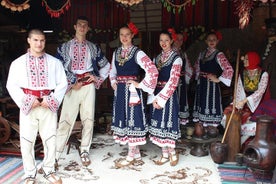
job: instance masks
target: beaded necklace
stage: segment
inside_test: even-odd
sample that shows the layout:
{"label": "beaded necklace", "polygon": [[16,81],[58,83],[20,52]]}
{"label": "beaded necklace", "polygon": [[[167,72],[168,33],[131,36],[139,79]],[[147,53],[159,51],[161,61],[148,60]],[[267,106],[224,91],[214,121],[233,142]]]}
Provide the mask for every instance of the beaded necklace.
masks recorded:
{"label": "beaded necklace", "polygon": [[161,69],[166,63],[167,62],[172,51],[173,50],[170,50],[166,52],[162,51],[161,56],[157,63],[157,69],[160,70],[161,70]]}
{"label": "beaded necklace", "polygon": [[122,47],[121,52],[118,52],[117,55],[118,60],[119,64],[119,66],[124,66],[124,65],[128,60],[129,59],[130,51],[132,48],[132,46],[128,47],[130,48],[124,49]]}

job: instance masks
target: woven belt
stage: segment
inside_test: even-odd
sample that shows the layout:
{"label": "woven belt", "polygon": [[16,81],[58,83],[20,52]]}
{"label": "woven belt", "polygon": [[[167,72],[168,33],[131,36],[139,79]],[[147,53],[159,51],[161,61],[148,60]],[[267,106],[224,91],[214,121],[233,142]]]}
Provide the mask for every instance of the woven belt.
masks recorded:
{"label": "woven belt", "polygon": [[135,76],[117,76],[117,78],[116,78],[118,83],[126,83],[130,80],[134,80],[137,81],[137,77]]}
{"label": "woven belt", "polygon": [[33,90],[25,88],[22,88],[25,94],[29,94],[35,96],[39,98],[42,98],[43,96],[47,96],[53,91],[51,90]]}
{"label": "woven belt", "polygon": [[91,82],[86,82],[90,77],[85,75],[90,74],[89,72],[85,72],[87,73],[80,74],[76,74],[77,80],[78,82],[82,82],[82,86],[84,86],[93,83]]}
{"label": "woven belt", "polygon": [[82,74],[76,74],[77,78],[79,79],[84,78],[87,74],[91,74],[88,72],[86,72]]}

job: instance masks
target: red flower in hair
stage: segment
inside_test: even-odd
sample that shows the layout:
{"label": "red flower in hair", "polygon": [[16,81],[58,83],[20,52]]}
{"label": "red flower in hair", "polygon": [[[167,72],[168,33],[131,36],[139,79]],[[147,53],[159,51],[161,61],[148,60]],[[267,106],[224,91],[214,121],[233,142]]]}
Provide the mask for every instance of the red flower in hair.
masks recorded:
{"label": "red flower in hair", "polygon": [[188,38],[188,36],[187,32],[183,32],[183,42],[186,42]]}
{"label": "red flower in hair", "polygon": [[134,35],[138,34],[139,30],[138,29],[133,22],[130,22],[127,24],[129,29],[131,30]]}
{"label": "red flower in hair", "polygon": [[222,36],[221,32],[217,31],[215,31],[216,37],[217,35],[218,40],[222,40]]}
{"label": "red flower in hair", "polygon": [[171,35],[173,40],[176,41],[177,39],[177,35],[174,29],[173,28],[169,28],[168,31]]}

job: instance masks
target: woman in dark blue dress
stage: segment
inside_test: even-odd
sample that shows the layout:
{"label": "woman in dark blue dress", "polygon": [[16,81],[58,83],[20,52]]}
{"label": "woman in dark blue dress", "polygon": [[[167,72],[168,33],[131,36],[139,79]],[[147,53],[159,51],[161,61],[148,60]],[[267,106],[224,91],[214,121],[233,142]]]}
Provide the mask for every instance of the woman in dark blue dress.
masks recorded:
{"label": "woman in dark blue dress", "polygon": [[[146,137],[148,130],[145,113],[142,91],[152,94],[154,90],[157,82],[158,71],[149,57],[140,49],[132,44],[132,39],[138,32],[138,30],[132,22],[127,25],[122,27],[119,32],[120,41],[122,45],[114,51],[110,71],[110,79],[111,85],[114,90],[113,115],[111,128],[113,131],[115,142],[123,145],[128,144],[128,154],[126,158],[116,163],[117,168],[127,166],[133,163],[137,160],[141,159],[139,145],[142,145],[146,143]],[[144,78],[141,79],[140,73],[142,68],[145,72]]]}
{"label": "woman in dark blue dress", "polygon": [[221,92],[219,83],[221,82],[225,84],[226,86],[230,86],[233,74],[233,69],[224,54],[216,48],[221,36],[218,32],[211,31],[206,38],[206,43],[208,46],[208,48],[202,52],[200,54],[195,64],[195,78],[197,81],[194,109],[193,115],[194,121],[198,121],[205,126],[218,126],[222,120],[223,114]]}
{"label": "woman in dark blue dress", "polygon": [[175,166],[178,162],[178,155],[175,150],[176,141],[181,137],[180,131],[179,116],[179,104],[177,92],[176,90],[178,85],[181,71],[182,64],[182,60],[178,54],[174,51],[172,49],[173,38],[176,38],[175,32],[171,29],[168,31],[164,31],[160,34],[159,43],[163,51],[154,59],[154,63],[155,63],[159,71],[159,73],[157,85],[153,95],[149,98],[148,102],[152,102],[149,133],[150,133],[150,140],[155,144],[162,148],[162,157],[157,161],[154,162],[158,165],[162,165],[170,161],[170,166]]}

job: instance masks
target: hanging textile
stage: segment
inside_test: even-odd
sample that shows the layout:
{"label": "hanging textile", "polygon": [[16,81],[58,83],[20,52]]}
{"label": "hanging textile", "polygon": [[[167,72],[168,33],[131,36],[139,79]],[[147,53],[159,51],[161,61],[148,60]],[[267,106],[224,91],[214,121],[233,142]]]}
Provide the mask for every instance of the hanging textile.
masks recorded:
{"label": "hanging textile", "polygon": [[70,0],[62,0],[58,1],[54,0],[42,0],[42,6],[45,6],[46,7],[46,11],[52,16],[50,17],[54,17],[56,18],[60,17],[61,14],[64,14],[65,10],[68,10],[70,8],[71,4]]}

